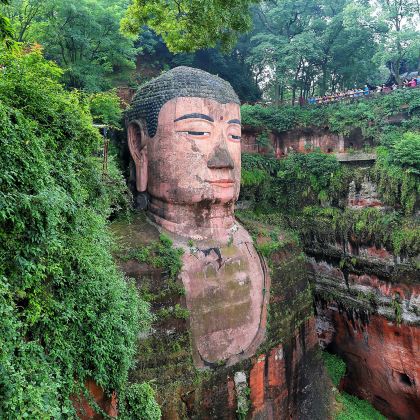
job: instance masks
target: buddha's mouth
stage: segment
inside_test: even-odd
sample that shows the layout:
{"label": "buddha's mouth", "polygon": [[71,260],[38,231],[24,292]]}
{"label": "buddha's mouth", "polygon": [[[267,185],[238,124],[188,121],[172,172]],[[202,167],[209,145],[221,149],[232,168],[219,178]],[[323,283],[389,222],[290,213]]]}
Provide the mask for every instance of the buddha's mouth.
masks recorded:
{"label": "buddha's mouth", "polygon": [[234,181],[230,179],[218,179],[220,180],[215,180],[207,181],[213,185],[220,186],[218,187],[226,188],[234,186]]}

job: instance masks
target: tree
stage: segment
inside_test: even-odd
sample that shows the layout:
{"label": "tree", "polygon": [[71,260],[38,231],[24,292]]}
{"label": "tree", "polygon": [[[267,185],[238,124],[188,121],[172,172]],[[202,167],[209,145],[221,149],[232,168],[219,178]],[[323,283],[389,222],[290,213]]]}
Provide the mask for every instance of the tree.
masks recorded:
{"label": "tree", "polygon": [[15,40],[21,42],[40,43],[44,49],[46,57],[55,61],[65,70],[63,79],[68,87],[85,89],[89,91],[98,91],[110,88],[115,81],[126,84],[129,82],[134,65],[136,50],[133,45],[134,40],[120,34],[119,29],[119,22],[128,3],[114,0],[11,0],[11,6],[7,12],[15,29]]}
{"label": "tree", "polygon": [[22,42],[28,40],[29,31],[46,10],[46,6],[47,2],[40,0],[9,0],[10,7],[5,10],[5,12],[12,23],[14,31],[14,37],[17,42]]}
{"label": "tree", "polygon": [[216,46],[219,42],[224,49],[232,48],[239,34],[251,30],[252,20],[248,8],[254,3],[258,3],[259,0],[208,0],[204,2],[200,0],[133,0],[122,22],[123,32],[137,35],[146,25],[160,35],[171,52],[191,52]]}
{"label": "tree", "polygon": [[134,358],[139,332],[145,328],[150,320],[147,304],[139,299],[135,286],[124,278],[117,268],[111,254],[107,218],[126,196],[126,184],[114,165],[107,182],[101,177],[100,162],[95,155],[101,143],[101,138],[79,93],[66,91],[58,81],[62,72],[55,64],[44,59],[39,49],[1,53],[0,60],[3,66],[0,79],[0,388],[0,419],[24,419],[75,418],[72,397],[82,394],[86,379],[91,378],[108,393],[125,389],[129,369]]}
{"label": "tree", "polygon": [[[2,43],[7,46],[5,47],[10,47],[12,43],[13,33],[12,27],[8,18],[1,13],[0,14],[0,43]],[[9,5],[10,1],[11,0],[0,0],[0,4]]]}
{"label": "tree", "polygon": [[369,76],[376,72],[372,59],[377,50],[374,29],[366,27],[358,28],[355,23],[351,26],[345,25],[346,9],[353,0],[342,0],[338,1],[324,0],[319,1],[311,0],[276,0],[262,2],[255,12],[255,28],[251,39],[252,47],[248,62],[253,63],[254,73],[261,75],[259,80],[266,85],[266,91],[276,104],[289,98],[293,104],[297,96],[307,97],[316,93],[323,95],[327,91],[352,87],[356,84],[364,84]]}
{"label": "tree", "polygon": [[139,47],[139,54],[137,57],[137,68],[139,72],[139,83],[156,76],[163,70],[169,69],[181,65],[185,65],[201,69],[213,74],[217,74],[222,78],[230,82],[242,102],[254,102],[260,99],[261,93],[252,73],[250,64],[246,60],[250,50],[249,37],[245,36],[241,37],[234,47],[230,52],[223,52],[218,49],[206,49],[200,50],[194,53],[184,53],[174,54],[169,51],[162,39],[149,29],[144,29],[136,43]]}
{"label": "tree", "polygon": [[401,83],[400,75],[404,67],[405,63],[412,63],[413,69],[420,61],[420,36],[418,30],[419,21],[418,16],[420,15],[419,4],[418,0],[375,0],[369,7],[357,0],[354,0],[351,5],[347,8],[347,24],[351,21],[360,28],[369,28],[374,30],[378,43],[379,47],[374,57],[375,65],[385,65],[389,70],[394,81],[399,84]]}
{"label": "tree", "polygon": [[394,77],[397,84],[401,84],[400,71],[403,60],[413,54],[420,60],[420,35],[416,26],[419,22],[420,13],[418,0],[378,0],[375,2],[381,12],[378,19],[388,26],[388,33],[383,37],[384,47],[377,56],[379,61],[387,63],[391,73]]}

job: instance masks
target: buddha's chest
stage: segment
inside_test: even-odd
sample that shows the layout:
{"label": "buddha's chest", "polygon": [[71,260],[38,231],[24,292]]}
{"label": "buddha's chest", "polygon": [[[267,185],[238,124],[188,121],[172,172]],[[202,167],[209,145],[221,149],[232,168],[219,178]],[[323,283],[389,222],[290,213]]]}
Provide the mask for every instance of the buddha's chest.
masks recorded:
{"label": "buddha's chest", "polygon": [[265,284],[264,272],[260,258],[251,243],[244,242],[222,247],[199,248],[186,253],[183,258],[182,280],[186,290],[187,305],[190,312],[190,322],[194,344],[197,351],[204,364],[225,361],[233,356],[242,354],[250,347],[259,331],[264,300]]}

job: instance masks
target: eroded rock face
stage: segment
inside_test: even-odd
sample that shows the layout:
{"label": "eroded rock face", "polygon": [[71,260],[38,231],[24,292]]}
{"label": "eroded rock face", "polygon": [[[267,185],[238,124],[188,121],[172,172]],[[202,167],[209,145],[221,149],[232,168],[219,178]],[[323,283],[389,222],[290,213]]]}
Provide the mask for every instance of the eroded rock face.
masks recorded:
{"label": "eroded rock face", "polygon": [[418,419],[420,410],[420,389],[419,385],[420,365],[419,359],[420,343],[420,286],[418,282],[418,271],[413,261],[393,254],[386,248],[371,244],[355,244],[355,240],[344,244],[324,244],[324,248],[316,247],[307,251],[312,254],[310,261],[314,276],[317,319],[316,326],[319,341],[322,347],[337,353],[347,362],[347,373],[340,385],[344,390],[361,398],[369,400],[376,408],[389,418],[396,419]]}
{"label": "eroded rock face", "polygon": [[371,316],[368,322],[363,322],[355,317],[339,311],[336,305],[331,304],[326,307],[318,309],[318,320],[317,327],[319,336],[325,345],[334,352],[343,357],[347,365],[347,372],[341,383],[341,388],[348,392],[361,398],[369,400],[376,408],[389,418],[396,419],[418,419],[420,411],[420,364],[419,360],[420,344],[420,330],[418,326],[398,325],[381,316],[375,315]]}
{"label": "eroded rock face", "polygon": [[258,419],[324,419],[328,416],[326,408],[329,404],[329,394],[326,387],[325,373],[322,366],[319,362],[319,356],[315,328],[315,321],[312,317],[302,325],[295,334],[291,341],[278,345],[265,354],[259,356],[255,361],[250,371],[249,381],[253,418]]}
{"label": "eroded rock face", "polygon": [[348,136],[345,136],[331,132],[328,127],[321,128],[317,127],[313,127],[294,129],[283,132],[270,131],[267,133],[268,137],[268,144],[259,144],[258,139],[262,134],[262,129],[256,129],[252,127],[244,126],[242,136],[242,151],[248,153],[253,153],[268,154],[273,153],[278,158],[286,156],[293,151],[303,153],[313,151],[318,149],[325,153],[336,153],[341,154],[347,151],[361,150],[365,146],[369,144],[371,140],[364,138],[360,129],[356,128],[351,131]]}
{"label": "eroded rock face", "polygon": [[[110,396],[106,395],[102,388],[95,383],[91,378],[84,383],[89,396],[94,402],[104,413],[112,418],[117,417],[118,413],[117,406],[118,400],[115,392]],[[72,397],[74,407],[78,418],[82,420],[99,420],[104,418],[104,415],[96,410],[84,395]]]}
{"label": "eroded rock face", "polygon": [[315,259],[311,259],[311,265],[316,277],[316,283],[315,288],[317,293],[321,296],[330,295],[332,300],[342,303],[345,307],[358,309],[367,313],[373,313],[384,316],[385,318],[412,325],[420,325],[420,285],[414,284],[393,283],[389,281],[381,280],[376,274],[365,274],[345,273],[340,268],[323,261],[316,262]]}
{"label": "eroded rock face", "polygon": [[377,186],[366,176],[365,176],[359,188],[356,187],[356,183],[352,181],[349,186],[348,203],[348,207],[354,209],[358,209],[371,207],[375,207],[379,208],[384,206],[380,199],[379,194],[377,190]]}

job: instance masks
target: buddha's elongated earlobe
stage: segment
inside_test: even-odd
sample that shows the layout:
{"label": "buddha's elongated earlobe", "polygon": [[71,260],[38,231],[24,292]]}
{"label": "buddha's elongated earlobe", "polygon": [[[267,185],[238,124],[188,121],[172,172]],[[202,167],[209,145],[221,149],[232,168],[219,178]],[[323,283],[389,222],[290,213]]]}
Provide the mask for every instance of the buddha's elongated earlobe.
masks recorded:
{"label": "buddha's elongated earlobe", "polygon": [[128,127],[128,144],[131,156],[134,160],[136,172],[136,185],[137,191],[141,192],[145,192],[147,190],[148,174],[147,140],[141,125],[139,122],[131,122]]}

